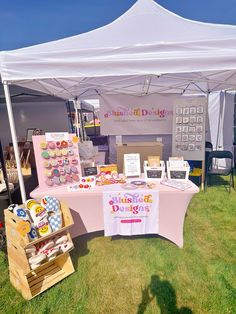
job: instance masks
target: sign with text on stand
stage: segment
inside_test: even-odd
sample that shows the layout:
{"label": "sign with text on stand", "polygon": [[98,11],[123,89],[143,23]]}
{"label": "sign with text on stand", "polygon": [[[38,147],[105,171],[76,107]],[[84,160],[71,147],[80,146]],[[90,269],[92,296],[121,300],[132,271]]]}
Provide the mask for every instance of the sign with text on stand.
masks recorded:
{"label": "sign with text on stand", "polygon": [[140,154],[124,154],[124,173],[126,177],[131,177],[140,176],[141,174],[140,156]]}

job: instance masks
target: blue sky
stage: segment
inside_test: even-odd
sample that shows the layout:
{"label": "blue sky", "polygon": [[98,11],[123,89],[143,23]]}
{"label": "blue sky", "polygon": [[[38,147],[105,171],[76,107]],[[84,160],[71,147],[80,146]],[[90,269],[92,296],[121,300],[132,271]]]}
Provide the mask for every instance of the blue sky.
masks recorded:
{"label": "blue sky", "polygon": [[[0,38],[0,50],[10,50],[71,36],[97,28],[109,23],[121,15],[137,1],[135,0],[42,0],[0,0],[0,19],[1,23]],[[236,25],[236,0],[156,0],[156,2],[171,11],[186,18],[205,22],[227,24],[232,24]]]}

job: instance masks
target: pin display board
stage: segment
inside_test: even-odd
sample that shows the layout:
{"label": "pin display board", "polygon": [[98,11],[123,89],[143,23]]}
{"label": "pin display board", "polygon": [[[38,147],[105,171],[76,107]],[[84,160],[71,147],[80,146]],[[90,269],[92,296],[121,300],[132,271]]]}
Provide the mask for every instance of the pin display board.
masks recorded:
{"label": "pin display board", "polygon": [[47,188],[53,187],[53,188],[78,182],[81,175],[81,169],[80,162],[78,145],[75,134],[61,133],[49,133],[51,134],[32,136],[33,142],[37,172],[39,184],[40,188]]}
{"label": "pin display board", "polygon": [[186,97],[186,99],[180,99],[174,103],[173,118],[173,126],[172,149],[172,156],[183,156],[185,160],[205,160],[205,127],[206,115],[207,103],[206,98],[202,97],[198,97],[194,98]]}

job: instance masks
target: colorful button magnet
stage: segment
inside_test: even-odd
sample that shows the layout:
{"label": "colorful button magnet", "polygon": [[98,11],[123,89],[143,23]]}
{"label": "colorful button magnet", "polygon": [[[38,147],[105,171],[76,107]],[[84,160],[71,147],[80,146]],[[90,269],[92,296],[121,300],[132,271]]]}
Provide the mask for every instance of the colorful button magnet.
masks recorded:
{"label": "colorful button magnet", "polygon": [[62,159],[60,159],[59,161],[58,159],[58,164],[59,166],[63,166],[64,163]]}
{"label": "colorful button magnet", "polygon": [[43,166],[46,168],[51,168],[51,164],[50,161],[44,161]]}
{"label": "colorful button magnet", "polygon": [[66,181],[66,177],[63,175],[61,175],[60,178],[59,178],[61,183],[65,183]]}
{"label": "colorful button magnet", "polygon": [[40,148],[43,149],[47,149],[48,145],[47,142],[43,141],[40,143]]}
{"label": "colorful button magnet", "polygon": [[79,181],[79,176],[75,174],[72,174],[72,179],[77,182]]}
{"label": "colorful button magnet", "polygon": [[67,148],[66,150],[64,147],[64,150],[63,148],[61,152],[63,156],[67,156],[68,154]]}
{"label": "colorful button magnet", "polygon": [[61,148],[61,142],[59,141],[58,140],[55,144],[57,148]]}
{"label": "colorful button magnet", "polygon": [[54,176],[58,177],[60,174],[59,170],[57,169],[53,169],[52,172],[53,176]]}
{"label": "colorful button magnet", "polygon": [[76,159],[72,159],[71,162],[73,165],[77,165],[78,164],[78,160]]}
{"label": "colorful button magnet", "polygon": [[45,176],[49,178],[53,176],[51,175],[53,175],[51,170],[45,170],[44,175],[45,173]]}
{"label": "colorful button magnet", "polygon": [[68,147],[72,147],[73,145],[72,141],[70,140],[68,140]]}
{"label": "colorful button magnet", "polygon": [[78,171],[77,167],[73,166],[71,166],[71,171],[74,173],[78,173]]}
{"label": "colorful button magnet", "polygon": [[61,157],[62,155],[60,150],[58,149],[56,149],[55,152],[57,157]]}
{"label": "colorful button magnet", "polygon": [[51,150],[49,151],[49,155],[51,158],[55,158],[56,156],[56,155],[55,151]]}
{"label": "colorful button magnet", "polygon": [[53,186],[53,182],[51,178],[50,180],[49,178],[44,182],[49,186]]}
{"label": "colorful button magnet", "polygon": [[59,177],[53,177],[53,179],[52,179],[54,184],[59,185],[60,185],[60,181]]}
{"label": "colorful button magnet", "polygon": [[75,155],[74,154],[74,151],[71,149],[68,150],[68,155],[71,156]]}
{"label": "colorful button magnet", "polygon": [[64,169],[62,168],[63,169],[59,169],[60,175],[65,175],[66,173]]}
{"label": "colorful button magnet", "polygon": [[68,142],[64,140],[61,142],[61,148],[67,148],[68,146]]}
{"label": "colorful button magnet", "polygon": [[50,142],[49,141],[48,146],[50,149],[55,149],[56,146],[54,142]]}
{"label": "colorful button magnet", "polygon": [[51,163],[52,167],[58,167],[58,161],[56,160],[52,160]]}
{"label": "colorful button magnet", "polygon": [[72,183],[73,181],[73,180],[70,175],[67,175],[66,178],[67,182],[68,182]]}
{"label": "colorful button magnet", "polygon": [[67,166],[65,167],[64,168],[67,174],[70,174],[71,172],[71,168]]}
{"label": "colorful button magnet", "polygon": [[69,159],[67,158],[66,157],[63,161],[64,165],[69,165]]}
{"label": "colorful button magnet", "polygon": [[46,159],[49,159],[50,157],[48,152],[47,151],[43,151],[41,154],[42,157]]}

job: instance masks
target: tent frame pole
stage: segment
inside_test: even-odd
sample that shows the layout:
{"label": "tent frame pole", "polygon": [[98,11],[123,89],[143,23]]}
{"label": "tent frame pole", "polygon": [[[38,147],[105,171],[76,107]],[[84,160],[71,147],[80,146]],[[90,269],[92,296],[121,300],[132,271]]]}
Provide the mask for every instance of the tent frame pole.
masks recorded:
{"label": "tent frame pole", "polygon": [[12,108],[12,106],[9,88],[8,82],[4,81],[3,83],[4,91],[6,102],[7,109],[10,126],[11,135],[12,139],[15,156],[17,168],[19,183],[22,201],[24,204],[26,201],[26,195],[24,181],[21,169],[21,165],[20,158],[19,149],[17,141],[15,125],[15,123]]}
{"label": "tent frame pole", "polygon": [[[205,155],[204,153],[204,157],[202,161],[202,173],[201,188],[202,191],[205,191],[205,177],[206,167],[205,162],[206,164]],[[209,96],[211,91],[209,90],[208,89],[206,96],[207,96],[206,109],[206,114],[205,118],[208,119],[208,114],[209,100]],[[205,146],[205,143],[204,144]]]}

